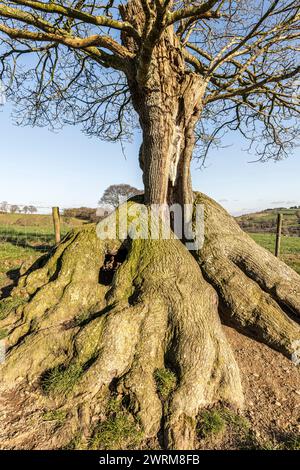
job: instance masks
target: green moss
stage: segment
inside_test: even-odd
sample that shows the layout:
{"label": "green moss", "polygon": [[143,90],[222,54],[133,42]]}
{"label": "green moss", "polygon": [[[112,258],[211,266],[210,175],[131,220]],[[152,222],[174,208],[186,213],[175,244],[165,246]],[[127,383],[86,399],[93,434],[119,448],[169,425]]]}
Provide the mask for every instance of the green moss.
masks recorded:
{"label": "green moss", "polygon": [[61,425],[62,424],[63,424],[66,419],[67,414],[66,411],[62,410],[52,410],[45,412],[42,416],[43,421],[47,421],[51,422],[54,421]]}
{"label": "green moss", "polygon": [[7,335],[7,331],[4,329],[0,329],[0,340],[5,338]]}
{"label": "green moss", "polygon": [[157,387],[158,392],[160,396],[163,400],[167,400],[170,395],[172,392],[176,387],[177,379],[176,380],[176,375],[169,369],[162,368],[160,369],[156,369],[154,376]]}
{"label": "green moss", "polygon": [[0,300],[0,320],[1,320],[5,318],[11,313],[16,310],[19,306],[24,305],[27,301],[26,299],[18,297],[11,297]]}
{"label": "green moss", "polygon": [[226,427],[226,422],[224,418],[219,410],[203,410],[199,417],[197,427],[197,434],[199,438],[204,439],[212,436],[216,436],[222,434]]}
{"label": "green moss", "polygon": [[83,373],[83,367],[77,364],[73,364],[68,367],[61,365],[47,371],[43,376],[41,380],[41,385],[43,390],[45,394],[50,395],[60,395],[65,396],[69,394],[73,389],[75,385],[79,380]]}

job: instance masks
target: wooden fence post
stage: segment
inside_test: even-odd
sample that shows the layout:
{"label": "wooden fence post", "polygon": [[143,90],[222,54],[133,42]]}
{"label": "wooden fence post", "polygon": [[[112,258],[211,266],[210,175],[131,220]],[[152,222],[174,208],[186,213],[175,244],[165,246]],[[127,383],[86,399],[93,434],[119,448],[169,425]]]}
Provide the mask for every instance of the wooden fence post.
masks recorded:
{"label": "wooden fence post", "polygon": [[60,218],[59,207],[53,207],[52,210],[52,214],[54,227],[55,235],[55,240],[56,244],[59,244],[61,240],[61,235]]}
{"label": "wooden fence post", "polygon": [[281,238],[282,228],[283,216],[280,212],[277,217],[277,228],[276,239],[275,252],[275,256],[278,257],[280,256]]}

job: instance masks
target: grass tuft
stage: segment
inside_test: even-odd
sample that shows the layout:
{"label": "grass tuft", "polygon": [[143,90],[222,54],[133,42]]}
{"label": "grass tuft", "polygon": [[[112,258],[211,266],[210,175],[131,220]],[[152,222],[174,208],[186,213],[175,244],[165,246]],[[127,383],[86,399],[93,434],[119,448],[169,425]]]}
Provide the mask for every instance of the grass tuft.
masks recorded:
{"label": "grass tuft", "polygon": [[237,447],[243,449],[253,449],[256,445],[255,439],[250,427],[250,423],[247,419],[228,408],[214,408],[216,409],[203,410],[198,417],[197,430],[197,434],[200,439],[204,439],[216,437],[224,437],[225,432],[233,438]]}
{"label": "grass tuft", "polygon": [[61,450],[82,450],[82,438],[81,433],[77,433]]}
{"label": "grass tuft", "polygon": [[122,401],[116,397],[112,397],[108,402],[107,409],[107,417],[105,421],[99,423],[95,430],[89,448],[95,450],[109,450],[136,449],[141,444],[143,437],[143,432],[139,423],[122,405]]}
{"label": "grass tuft", "polygon": [[248,420],[244,417],[236,413],[232,410],[227,408],[224,408],[220,411],[222,416],[228,425],[232,428],[236,430],[247,432],[250,428],[250,424]]}
{"label": "grass tuft", "polygon": [[137,423],[136,423],[131,415],[123,411],[113,416],[108,417],[107,420],[99,424],[91,441],[91,449],[96,450],[112,450],[133,449],[140,444],[143,434]]}
{"label": "grass tuft", "polygon": [[176,387],[177,382],[176,375],[169,369],[162,368],[160,369],[156,369],[154,376],[157,387],[157,390],[162,400],[167,400]]}
{"label": "grass tuft", "polygon": [[224,431],[226,427],[226,422],[222,414],[219,410],[203,410],[199,417],[198,421],[197,430],[197,434],[200,439],[205,439],[209,437],[221,435]]}
{"label": "grass tuft", "polygon": [[286,451],[287,450],[300,450],[300,435],[290,435],[285,441],[284,443]]}
{"label": "grass tuft", "polygon": [[[279,450],[300,450],[300,435],[298,434],[292,435],[294,434],[290,434],[286,436],[277,436],[277,437],[273,435],[271,439],[259,439],[252,436],[252,443],[250,439],[245,443],[249,444],[242,449],[251,450],[278,451]],[[251,438],[251,432],[250,435]]]}
{"label": "grass tuft", "polygon": [[45,394],[50,395],[54,395],[67,396],[73,389],[75,385],[79,380],[83,373],[83,367],[78,364],[73,364],[68,367],[61,365],[49,370],[42,376],[41,383],[42,388]]}
{"label": "grass tuft", "polygon": [[225,439],[225,445],[228,445],[228,438],[230,442],[230,445],[237,449],[242,450],[300,450],[300,434],[290,434],[283,436],[275,437],[274,434],[271,439],[259,437],[251,427],[250,422],[242,416],[227,408],[217,408],[210,410],[203,410],[198,418],[197,430],[197,434],[200,439],[208,439],[217,438]]}
{"label": "grass tuft", "polygon": [[300,435],[298,434],[288,434],[286,435],[280,435],[276,437],[273,437],[272,441],[265,441],[261,443],[259,443],[259,449],[262,450],[300,450]]}

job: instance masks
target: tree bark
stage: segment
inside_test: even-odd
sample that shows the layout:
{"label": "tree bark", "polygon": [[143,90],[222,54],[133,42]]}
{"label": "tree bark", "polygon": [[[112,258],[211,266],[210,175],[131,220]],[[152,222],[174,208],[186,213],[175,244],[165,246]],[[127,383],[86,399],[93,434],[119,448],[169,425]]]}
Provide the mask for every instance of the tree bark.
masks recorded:
{"label": "tree bark", "polygon": [[[199,75],[186,70],[183,54],[178,40],[171,25],[160,37],[151,53],[151,57],[142,57],[139,63],[134,65],[128,78],[134,108],[139,116],[143,137],[143,142],[140,152],[140,165],[142,170],[145,189],[145,204],[191,204],[193,200],[190,166],[195,142],[194,130],[202,110],[202,99],[205,91],[206,83]],[[144,14],[139,1],[133,1],[121,9],[124,20],[135,19],[135,27],[141,31],[144,20]],[[135,49],[134,41],[123,34],[123,43],[131,49]]]}
{"label": "tree bark", "polygon": [[[40,260],[38,266],[24,274],[12,294],[14,299],[24,299],[20,307],[9,314],[0,322],[0,327],[7,331],[7,355],[5,363],[0,367],[0,404],[7,414],[0,413],[0,448],[11,446],[26,448],[27,442],[37,441],[37,447],[56,448],[65,445],[69,436],[79,432],[89,443],[95,430],[95,423],[102,421],[107,399],[116,394],[126,406],[131,418],[143,429],[143,439],[155,438],[163,430],[165,447],[176,449],[193,449],[196,436],[197,415],[201,409],[222,402],[238,408],[242,407],[243,397],[239,372],[230,346],[222,329],[218,313],[218,301],[215,291],[204,279],[197,263],[191,254],[176,237],[166,240],[128,240],[126,247],[127,255],[109,285],[99,283],[99,270],[104,266],[106,253],[116,253],[123,246],[121,240],[99,241],[94,225],[88,225],[69,234],[55,249],[51,256]],[[63,427],[48,434],[48,439],[35,439],[42,431],[31,425],[33,415],[43,426],[41,412],[50,406],[62,408],[69,414]],[[155,378],[157,370],[171,370],[176,378],[176,387],[163,403],[159,395]],[[38,392],[32,402],[21,405],[25,389]],[[17,423],[14,414],[21,406],[24,411]],[[114,213],[106,219],[108,224],[113,224]],[[5,398],[13,392],[16,396],[13,401]],[[42,386],[44,377],[47,377],[47,388]],[[138,207],[137,203],[130,201],[129,205]]]}
{"label": "tree bark", "polygon": [[[99,240],[94,225],[86,225],[73,231],[50,253],[42,258],[22,276],[9,297],[0,301],[0,329],[6,332],[6,360],[0,367],[0,449],[62,448],[71,437],[81,436],[79,448],[90,447],[99,425],[109,420],[108,401],[116,398],[123,407],[120,413],[127,416],[142,432],[144,441],[163,435],[162,446],[172,449],[194,449],[197,444],[196,433],[198,414],[202,409],[219,404],[241,409],[244,403],[239,370],[220,321],[219,312],[225,321],[244,333],[252,336],[291,358],[296,353],[300,329],[296,319],[300,314],[300,276],[258,245],[240,229],[234,219],[218,204],[199,192],[194,200],[204,206],[206,230],[204,247],[193,256],[176,237],[154,240],[111,240]],[[106,266],[106,256],[125,252],[125,257],[109,282],[104,282],[101,273]],[[172,373],[177,382],[166,397],[162,398],[156,382],[157,370]],[[61,427],[49,427],[44,418],[45,409],[52,413],[63,412],[67,417]],[[104,222],[110,226],[114,225],[114,213]],[[141,212],[142,207],[130,200],[132,208]],[[120,217],[128,217],[121,210]]]}

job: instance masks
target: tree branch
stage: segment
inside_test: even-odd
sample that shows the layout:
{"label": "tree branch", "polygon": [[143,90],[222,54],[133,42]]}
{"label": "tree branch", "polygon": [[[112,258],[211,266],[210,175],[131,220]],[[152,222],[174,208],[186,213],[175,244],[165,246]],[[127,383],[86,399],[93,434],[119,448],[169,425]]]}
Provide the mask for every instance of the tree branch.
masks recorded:
{"label": "tree branch", "polygon": [[[123,71],[127,69],[127,61],[123,59],[130,59],[131,57],[130,53],[124,48],[118,44],[109,37],[105,37],[96,35],[85,38],[73,37],[74,36],[42,32],[36,32],[8,27],[0,24],[0,30],[13,39],[21,39],[40,42],[53,42],[67,46],[76,49],[81,49],[91,53],[91,54],[101,58],[101,61],[108,66],[112,66]],[[113,55],[108,54],[101,50],[97,49],[97,47],[104,47],[115,53]]]}
{"label": "tree branch", "polygon": [[126,31],[130,35],[140,42],[140,37],[138,33],[134,27],[128,22],[120,21],[110,18],[106,16],[95,16],[91,14],[85,12],[81,10],[75,9],[61,5],[51,1],[52,2],[45,3],[40,1],[30,0],[13,0],[11,3],[17,4],[33,8],[34,10],[41,11],[47,13],[53,13],[64,16],[70,18],[79,20],[89,24],[111,28],[122,31]]}
{"label": "tree branch", "polygon": [[220,3],[220,0],[209,0],[199,6],[193,6],[185,8],[180,9],[172,13],[169,13],[168,18],[167,24],[170,25],[187,18],[202,19],[208,19],[219,18],[223,15],[218,11],[211,11],[213,7]]}

